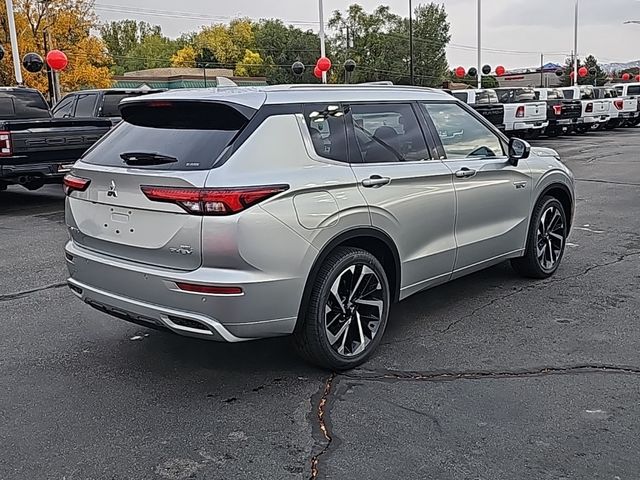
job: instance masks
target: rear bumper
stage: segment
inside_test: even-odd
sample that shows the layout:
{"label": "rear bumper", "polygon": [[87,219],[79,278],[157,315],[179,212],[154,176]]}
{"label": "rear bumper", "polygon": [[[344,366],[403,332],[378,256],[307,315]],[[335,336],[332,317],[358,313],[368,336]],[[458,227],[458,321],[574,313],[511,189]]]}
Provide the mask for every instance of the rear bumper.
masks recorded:
{"label": "rear bumper", "polygon": [[513,125],[513,130],[541,130],[545,128],[549,125],[549,121],[541,121],[537,122],[515,122]]}
{"label": "rear bumper", "polygon": [[[249,272],[227,271],[221,269],[201,268],[192,272],[176,272],[135,265],[89,251],[69,242],[65,248],[67,264],[70,274],[68,283],[73,292],[88,305],[119,318],[150,327],[161,327],[182,335],[217,341],[234,342],[291,334],[295,327],[304,284],[303,279],[266,277],[263,272]],[[242,287],[242,295],[220,295],[200,294],[183,291],[177,288],[176,282],[210,284]]]}
{"label": "rear bumper", "polygon": [[0,178],[5,179],[16,179],[25,176],[30,176],[39,177],[46,182],[56,183],[62,179],[65,174],[69,172],[73,162],[69,163],[53,163],[31,164],[12,164],[10,159],[0,159]]}

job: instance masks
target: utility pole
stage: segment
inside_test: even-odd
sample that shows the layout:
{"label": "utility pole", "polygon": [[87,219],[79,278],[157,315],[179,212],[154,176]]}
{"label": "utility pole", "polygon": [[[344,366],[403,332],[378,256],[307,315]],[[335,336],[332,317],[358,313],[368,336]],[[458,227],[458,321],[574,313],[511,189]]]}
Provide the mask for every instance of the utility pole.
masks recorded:
{"label": "utility pole", "polygon": [[478,39],[477,42],[477,67],[478,89],[482,89],[482,46],[481,48],[482,40],[482,30],[481,4],[481,0],[477,0],[477,23],[478,21],[477,30]]}
{"label": "utility pole", "polygon": [[[321,52],[321,57],[325,57],[326,53],[325,36],[324,15],[323,0],[319,0],[319,11],[320,29],[319,36],[320,34]],[[327,72],[322,72],[322,83],[327,84]]]}
{"label": "utility pole", "polygon": [[544,74],[544,54],[541,54],[541,88],[543,88],[545,87]]}
{"label": "utility pole", "polygon": [[579,0],[575,0],[575,13],[574,36],[574,79],[573,84],[574,86],[578,85],[578,29],[579,7]]}
{"label": "utility pole", "polygon": [[415,84],[414,67],[414,49],[413,26],[413,15],[412,0],[409,0],[409,44],[410,54],[409,52],[410,58],[410,84],[413,85]]}
{"label": "utility pole", "polygon": [[17,37],[13,7],[13,0],[6,0],[6,8],[9,26],[14,70],[17,85],[23,85],[23,80],[21,70],[20,56]]}

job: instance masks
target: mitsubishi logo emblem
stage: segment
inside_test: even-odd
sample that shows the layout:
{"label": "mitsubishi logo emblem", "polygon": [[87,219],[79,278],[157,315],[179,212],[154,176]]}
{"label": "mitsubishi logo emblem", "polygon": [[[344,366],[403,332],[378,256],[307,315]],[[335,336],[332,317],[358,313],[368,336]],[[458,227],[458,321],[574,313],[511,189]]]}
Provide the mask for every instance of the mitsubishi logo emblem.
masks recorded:
{"label": "mitsubishi logo emblem", "polygon": [[116,188],[116,185],[114,180],[111,180],[108,192],[107,193],[107,197],[114,197],[114,198],[118,196]]}

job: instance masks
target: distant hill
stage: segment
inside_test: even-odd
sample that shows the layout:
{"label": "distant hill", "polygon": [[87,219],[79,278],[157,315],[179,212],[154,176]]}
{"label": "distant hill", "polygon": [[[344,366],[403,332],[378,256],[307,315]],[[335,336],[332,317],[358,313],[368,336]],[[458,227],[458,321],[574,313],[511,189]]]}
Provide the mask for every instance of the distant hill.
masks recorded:
{"label": "distant hill", "polygon": [[632,68],[640,68],[640,60],[635,60],[637,61],[633,61],[625,63],[617,63],[601,64],[601,68],[608,72],[619,71]]}

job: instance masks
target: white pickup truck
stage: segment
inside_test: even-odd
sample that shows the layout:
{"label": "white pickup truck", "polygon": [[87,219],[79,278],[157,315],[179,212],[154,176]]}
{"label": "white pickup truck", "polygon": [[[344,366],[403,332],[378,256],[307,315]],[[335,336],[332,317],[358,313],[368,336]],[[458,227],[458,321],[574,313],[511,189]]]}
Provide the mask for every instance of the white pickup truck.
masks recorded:
{"label": "white pickup truck", "polygon": [[535,136],[543,132],[549,124],[547,117],[547,106],[546,102],[537,101],[535,91],[531,88],[499,88],[494,89],[497,94],[500,103],[504,104],[504,119],[505,131],[507,135]]}
{"label": "white pickup truck", "polygon": [[608,130],[623,126],[633,122],[640,114],[638,111],[638,100],[634,97],[626,97],[620,96],[615,88],[611,87],[596,87],[594,90],[594,97],[597,99],[603,99],[609,102],[610,121],[604,126]]}
{"label": "white pickup truck", "polygon": [[573,100],[581,100],[582,104],[582,111],[583,125],[576,128],[576,131],[583,133],[591,129],[594,125],[605,124],[610,120],[610,112],[609,114],[610,105],[607,100],[598,100],[594,99],[593,86],[574,86],[572,87],[564,87],[560,88],[566,99]]}
{"label": "white pickup truck", "polygon": [[637,110],[638,116],[628,122],[630,125],[635,126],[640,125],[640,83],[627,83],[623,84],[617,84],[613,86],[617,90],[618,96],[627,99],[634,100],[638,103]]}

